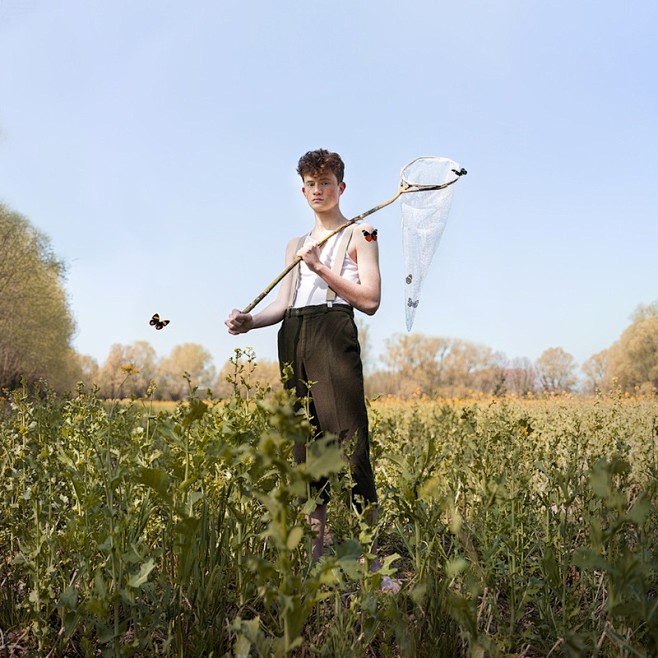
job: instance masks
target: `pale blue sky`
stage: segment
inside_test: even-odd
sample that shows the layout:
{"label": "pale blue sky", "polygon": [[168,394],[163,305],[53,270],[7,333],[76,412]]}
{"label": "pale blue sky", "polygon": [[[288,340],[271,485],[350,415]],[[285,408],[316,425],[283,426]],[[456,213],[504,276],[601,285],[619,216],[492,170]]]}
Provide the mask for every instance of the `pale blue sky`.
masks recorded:
{"label": "pale blue sky", "polygon": [[[653,0],[545,0],[335,0],[327,3],[134,0],[0,0],[0,200],[44,230],[69,268],[67,289],[78,327],[75,347],[103,362],[112,344],[148,340],[162,357],[178,344],[194,341],[209,349],[219,367],[237,346],[252,345],[260,358],[275,359],[276,327],[237,338],[227,335],[223,322],[232,307],[244,307],[282,270],[285,241],[312,225],[295,172],[298,156],[321,146],[342,153],[347,165],[343,212],[350,218],[389,198],[397,189],[400,167],[419,155],[444,155],[456,160],[470,172],[457,186],[451,215],[423,291],[413,331],[482,343],[509,356],[535,359],[548,347],[562,346],[580,363],[617,340],[635,307],[658,300],[658,190],[655,159],[658,148],[658,4]],[[385,339],[405,329],[399,205],[395,204],[370,218],[379,230],[384,292],[380,311],[368,323],[375,355],[383,351]],[[157,334],[147,323],[156,310],[172,324]]]}

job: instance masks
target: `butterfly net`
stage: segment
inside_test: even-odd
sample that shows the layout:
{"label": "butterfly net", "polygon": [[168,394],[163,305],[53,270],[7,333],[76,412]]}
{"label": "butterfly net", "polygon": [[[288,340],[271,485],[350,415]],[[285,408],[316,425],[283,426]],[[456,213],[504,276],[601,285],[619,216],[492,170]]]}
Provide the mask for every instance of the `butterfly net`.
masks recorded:
{"label": "butterfly net", "polygon": [[411,330],[419,303],[422,284],[445,228],[450,208],[454,186],[449,184],[442,189],[421,189],[425,186],[433,186],[445,184],[455,180],[461,170],[457,163],[447,158],[437,157],[423,157],[415,160],[403,168],[401,175],[402,184],[414,188],[419,187],[421,191],[413,191],[403,194],[401,198],[402,224],[402,237],[405,273],[405,306],[407,331]]}

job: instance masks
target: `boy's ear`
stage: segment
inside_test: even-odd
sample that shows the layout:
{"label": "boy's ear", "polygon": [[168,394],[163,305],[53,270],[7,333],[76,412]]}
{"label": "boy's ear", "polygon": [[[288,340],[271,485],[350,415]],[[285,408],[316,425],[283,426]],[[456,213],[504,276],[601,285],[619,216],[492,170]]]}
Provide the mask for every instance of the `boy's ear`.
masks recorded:
{"label": "boy's ear", "polygon": [[342,194],[346,188],[346,184],[343,180],[339,185],[339,190],[340,194]]}

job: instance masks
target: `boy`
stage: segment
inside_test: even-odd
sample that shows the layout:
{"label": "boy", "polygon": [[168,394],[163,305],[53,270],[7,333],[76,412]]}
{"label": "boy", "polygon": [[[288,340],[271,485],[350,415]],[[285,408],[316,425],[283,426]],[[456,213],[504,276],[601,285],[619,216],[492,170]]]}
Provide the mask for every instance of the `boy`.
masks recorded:
{"label": "boy", "polygon": [[[380,304],[381,284],[376,233],[370,224],[354,224],[344,229],[320,247],[315,244],[347,221],[340,209],[340,198],[346,187],[344,180],[344,163],[338,154],[319,148],[300,157],[297,170],[303,181],[302,192],[314,214],[314,226],[308,235],[289,240],[286,250],[286,267],[298,256],[303,260],[282,281],[276,299],[257,314],[244,314],[235,308],[225,323],[230,333],[235,335],[283,321],[278,336],[279,365],[291,364],[294,376],[286,385],[295,389],[298,399],[310,394],[303,382],[314,382],[310,391],[313,420],[318,433],[325,432],[338,436],[341,442],[355,439],[350,462],[356,504],[377,504],[377,497],[369,453],[368,420],[365,402],[361,358],[353,312],[354,308],[373,316]],[[313,559],[319,559],[323,551],[328,496],[326,483],[316,483],[323,501],[310,516],[315,533],[312,549]],[[295,445],[294,455],[298,463],[305,461],[305,445]]]}

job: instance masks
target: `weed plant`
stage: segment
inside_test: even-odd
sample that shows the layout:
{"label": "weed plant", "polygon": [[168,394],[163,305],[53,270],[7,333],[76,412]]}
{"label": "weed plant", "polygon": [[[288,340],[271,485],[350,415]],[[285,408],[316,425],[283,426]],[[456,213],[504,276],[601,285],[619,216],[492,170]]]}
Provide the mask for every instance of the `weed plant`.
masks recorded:
{"label": "weed plant", "polygon": [[[232,397],[222,401],[204,399],[196,389],[172,411],[154,407],[150,399],[108,403],[82,385],[65,400],[43,390],[7,392],[0,405],[0,657],[19,656],[330,657],[658,656],[657,529],[656,400],[615,397],[482,402],[378,400],[370,403],[371,441],[380,501],[379,519],[373,527],[348,502],[349,478],[339,477],[345,460],[329,436],[310,445],[307,464],[294,466],[292,448],[312,435],[307,416],[282,389],[275,392],[246,379],[244,365],[254,354],[235,352]],[[331,478],[333,494],[329,514],[333,541],[322,561],[309,564],[311,530],[305,518],[316,503],[308,495],[310,482],[322,474]],[[397,596],[380,591],[384,574],[397,578],[403,587]],[[385,566],[379,573],[369,570],[376,541]]]}

